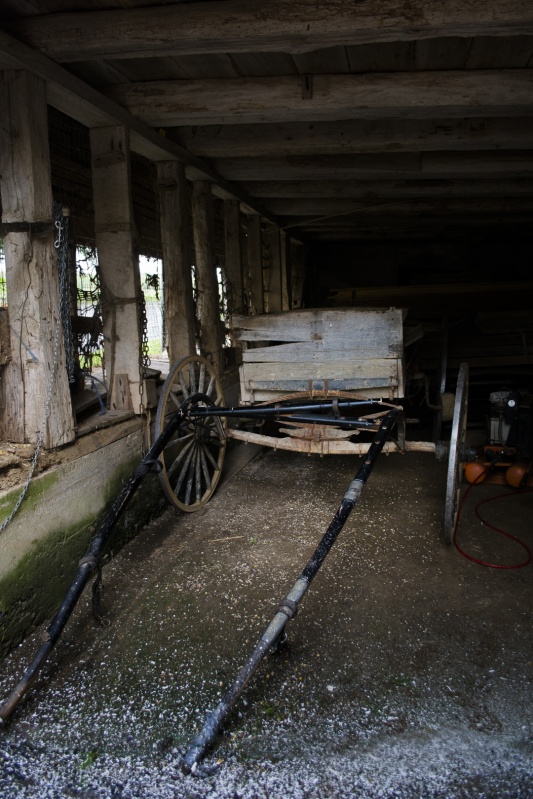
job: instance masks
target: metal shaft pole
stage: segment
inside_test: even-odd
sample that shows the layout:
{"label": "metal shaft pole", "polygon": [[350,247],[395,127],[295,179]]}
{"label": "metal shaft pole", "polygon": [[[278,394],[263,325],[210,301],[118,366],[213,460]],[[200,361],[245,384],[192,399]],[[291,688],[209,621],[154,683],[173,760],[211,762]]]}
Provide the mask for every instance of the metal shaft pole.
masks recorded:
{"label": "metal shaft pole", "polygon": [[336,540],[356,503],[359,499],[374,464],[393,428],[401,409],[393,409],[386,415],[367,452],[364,460],[347,490],[336,513],[327,530],[301,574],[281,605],[248,659],[215,710],[208,715],[204,726],[182,761],[182,771],[186,774],[196,773],[198,764],[214,741],[228,715],[264,657],[281,636],[288,621],[295,616],[300,602]]}
{"label": "metal shaft pole", "polygon": [[182,416],[178,411],[170,420],[167,425],[138,466],[107,513],[100,527],[91,540],[85,556],[79,562],[77,571],[63,601],[57,611],[48,628],[46,641],[42,644],[17,685],[0,708],[0,722],[5,722],[11,715],[21,700],[30,689],[65,627],[86,585],[97,566],[105,544],[128,503],[146,475],[150,472],[162,451],[182,422]]}

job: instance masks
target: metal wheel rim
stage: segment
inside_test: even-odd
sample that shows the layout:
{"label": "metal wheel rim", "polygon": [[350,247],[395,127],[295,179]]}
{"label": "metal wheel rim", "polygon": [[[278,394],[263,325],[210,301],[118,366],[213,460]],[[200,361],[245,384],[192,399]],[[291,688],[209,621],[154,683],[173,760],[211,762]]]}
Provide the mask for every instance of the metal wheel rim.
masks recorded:
{"label": "metal wheel rim", "polygon": [[444,534],[446,543],[451,544],[456,524],[459,505],[459,498],[463,472],[463,455],[465,448],[468,396],[468,385],[469,371],[468,364],[462,363],[459,369],[454,407],[448,464],[445,507]]}
{"label": "metal wheel rim", "polygon": [[[184,422],[160,456],[162,467],[159,477],[164,493],[171,504],[185,512],[194,512],[204,507],[214,492],[220,479],[226,448],[225,428],[226,422],[225,417],[208,417],[197,423]],[[224,398],[221,383],[213,367],[202,355],[190,355],[175,363],[170,370],[161,393],[156,416],[156,429],[158,434],[164,429],[166,417],[179,409],[183,402],[194,394],[203,394],[216,406],[224,406]],[[206,407],[207,403],[200,400],[199,405]]]}

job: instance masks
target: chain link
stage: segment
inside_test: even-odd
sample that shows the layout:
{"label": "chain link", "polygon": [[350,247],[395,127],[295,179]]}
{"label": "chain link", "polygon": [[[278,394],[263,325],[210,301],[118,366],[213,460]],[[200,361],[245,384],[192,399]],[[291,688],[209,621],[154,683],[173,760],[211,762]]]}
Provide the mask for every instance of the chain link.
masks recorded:
{"label": "chain link", "polygon": [[57,265],[59,280],[59,307],[63,330],[67,371],[69,382],[74,384],[75,380],[76,365],[74,358],[74,340],[72,328],[71,315],[70,283],[68,270],[69,230],[69,213],[67,208],[63,207],[60,203],[54,202],[53,213],[57,233],[54,245],[57,250]]}

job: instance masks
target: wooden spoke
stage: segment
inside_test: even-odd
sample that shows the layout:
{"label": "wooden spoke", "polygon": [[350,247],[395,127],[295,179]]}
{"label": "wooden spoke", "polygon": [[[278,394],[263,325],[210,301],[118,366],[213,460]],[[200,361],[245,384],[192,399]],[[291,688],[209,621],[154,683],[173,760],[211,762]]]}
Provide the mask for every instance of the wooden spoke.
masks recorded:
{"label": "wooden spoke", "polygon": [[[163,467],[160,478],[165,494],[172,504],[189,513],[204,506],[214,491],[220,478],[226,445],[225,430],[225,418],[207,416],[195,421],[194,417],[186,420],[176,435],[167,446],[160,457]],[[185,400],[189,400],[188,409],[225,405],[220,382],[211,364],[204,357],[194,355],[183,359],[172,366],[162,391],[157,411],[156,424],[158,434],[163,430],[167,418],[180,409]],[[210,400],[202,399],[200,395]]]}

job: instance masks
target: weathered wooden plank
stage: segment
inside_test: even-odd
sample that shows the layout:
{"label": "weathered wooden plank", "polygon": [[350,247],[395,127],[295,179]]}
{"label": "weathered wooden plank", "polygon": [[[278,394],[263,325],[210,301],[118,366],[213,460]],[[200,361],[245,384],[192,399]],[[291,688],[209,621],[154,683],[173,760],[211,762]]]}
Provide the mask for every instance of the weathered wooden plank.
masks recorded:
{"label": "weathered wooden plank", "polygon": [[248,309],[250,315],[262,314],[264,310],[263,281],[262,266],[261,221],[259,215],[249,215],[247,222],[247,233],[246,244],[248,273]]}
{"label": "weathered wooden plank", "polygon": [[[355,339],[326,342],[322,341],[312,342],[301,342],[246,349],[243,353],[243,363],[266,363],[270,362],[285,363],[292,363],[302,361],[309,363],[314,362],[323,362],[325,358],[333,362],[338,361],[345,361],[350,358],[369,359],[384,357],[383,342],[375,342],[374,337],[367,337],[363,343]],[[394,346],[389,345],[390,349],[390,357],[401,357],[401,350],[395,351]]]}
{"label": "weathered wooden plank", "polygon": [[292,361],[252,363],[245,363],[242,367],[246,384],[260,388],[267,388],[266,383],[276,383],[276,388],[283,383],[298,380],[303,381],[299,389],[293,388],[285,390],[306,390],[307,381],[334,380],[369,379],[382,381],[371,385],[388,385],[390,379],[394,379],[396,385],[398,358],[382,358],[358,359],[356,353],[350,357],[334,361],[329,359],[315,360],[306,360],[304,356],[300,361]]}
{"label": "weathered wooden plank", "polygon": [[329,391],[346,391],[358,389],[397,386],[398,380],[386,375],[375,377],[358,377],[311,379],[274,379],[270,380],[248,379],[245,372],[245,382],[249,391],[270,391],[278,393],[307,392],[323,393]]}
{"label": "weathered wooden plank", "polygon": [[[327,440],[323,441],[305,440],[288,436],[282,437],[267,436],[249,431],[230,429],[227,434],[229,438],[282,450],[302,452],[308,454],[328,455],[332,454],[353,455],[365,455],[369,447],[369,443],[353,442],[342,440]],[[435,445],[431,442],[405,441],[403,452],[415,451],[435,453]],[[399,446],[393,441],[387,441],[382,449],[384,453],[401,452]],[[370,393],[364,394],[368,398],[372,398],[373,394],[372,389]],[[259,398],[258,401],[265,401]]]}
{"label": "weathered wooden plank", "polygon": [[267,231],[266,238],[268,269],[268,288],[266,298],[267,310],[269,314],[281,312],[282,308],[281,269],[280,233],[277,227],[272,230]]}
{"label": "weathered wooden plank", "polygon": [[[2,435],[5,440],[36,443],[39,432],[43,433],[43,445],[48,448],[61,446],[73,440],[75,434],[62,331],[59,321],[59,288],[53,235],[32,239],[29,233],[8,233],[4,239],[11,347],[11,361],[4,366],[3,379]],[[0,159],[2,219],[5,223],[47,220],[52,219],[52,198],[46,100],[43,82],[28,72],[0,72]],[[50,407],[43,431],[43,413],[50,390]],[[53,368],[55,372],[53,384],[51,380]]]}
{"label": "weathered wooden plank", "polygon": [[396,355],[402,351],[402,310],[394,308],[385,309],[299,310],[288,313],[263,315],[252,318],[232,316],[232,335],[236,341],[313,342],[319,343],[326,348],[337,349],[341,347],[358,346],[365,350],[377,351],[387,355]]}
{"label": "weathered wooden plank", "polygon": [[312,126],[307,122],[248,124],[239,124],[184,126],[176,129],[180,143],[191,152],[201,157],[252,157],[256,156],[321,155],[355,152],[368,153],[455,150],[528,149],[533,146],[532,119],[524,116],[511,119],[494,117],[465,119],[380,119],[374,120],[354,119],[331,122],[314,122]]}
{"label": "weathered wooden plank", "polygon": [[190,226],[191,198],[183,164],[177,161],[168,161],[157,163],[161,236],[163,255],[164,294],[167,346],[170,364],[175,363],[179,359],[196,351],[195,318],[191,270],[192,258],[192,233]]}
{"label": "weathered wooden plank", "polygon": [[508,35],[533,33],[533,13],[528,0],[491,0],[449,1],[444,4],[425,0],[412,0],[407,7],[392,0],[368,0],[363,4],[348,4],[342,0],[311,4],[305,0],[270,0],[267,6],[259,0],[244,3],[237,0],[223,2],[180,4],[84,13],[81,25],[79,13],[74,12],[6,21],[6,26],[27,43],[58,61],[76,61],[85,59],[146,57],[205,52],[305,52],[316,48],[372,42],[422,39],[443,36]]}
{"label": "weathered wooden plank", "polygon": [[280,76],[269,78],[208,79],[199,81],[159,81],[111,86],[105,94],[149,125],[160,126],[225,124],[229,121],[243,123],[335,120],[388,118],[392,116],[415,119],[430,119],[437,117],[523,116],[530,114],[533,89],[533,75],[530,69],[519,70],[414,72],[408,73],[370,73],[362,75],[313,75],[311,96],[302,91],[302,78],[298,76]]}

